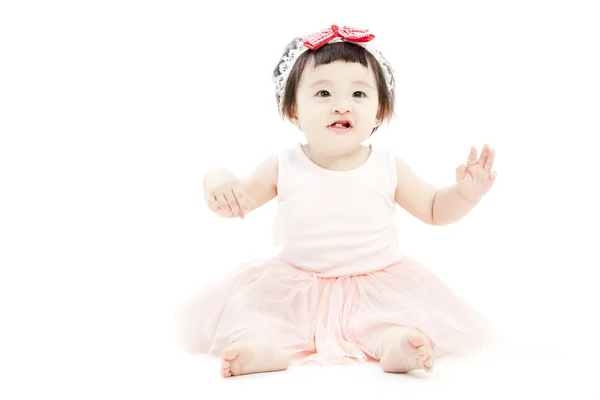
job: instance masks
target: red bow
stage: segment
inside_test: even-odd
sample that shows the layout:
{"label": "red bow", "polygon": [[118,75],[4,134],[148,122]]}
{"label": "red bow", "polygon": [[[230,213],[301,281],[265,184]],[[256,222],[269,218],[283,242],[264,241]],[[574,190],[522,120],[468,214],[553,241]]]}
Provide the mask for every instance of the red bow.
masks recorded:
{"label": "red bow", "polygon": [[368,30],[362,29],[356,29],[345,26],[340,28],[336,25],[332,25],[330,29],[325,29],[307,36],[303,39],[305,46],[312,50],[316,50],[336,37],[340,37],[347,41],[358,42],[368,42],[374,39],[376,37],[368,32]]}

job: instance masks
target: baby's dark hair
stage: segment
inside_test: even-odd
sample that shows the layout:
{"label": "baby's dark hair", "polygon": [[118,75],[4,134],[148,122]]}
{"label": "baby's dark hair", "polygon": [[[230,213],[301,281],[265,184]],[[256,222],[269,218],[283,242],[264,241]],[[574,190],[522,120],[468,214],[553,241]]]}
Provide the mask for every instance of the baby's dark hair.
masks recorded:
{"label": "baby's dark hair", "polygon": [[[289,73],[281,105],[281,117],[290,119],[294,116],[296,105],[296,94],[299,81],[303,70],[310,61],[314,61],[314,67],[331,63],[335,61],[342,61],[358,63],[373,70],[377,86],[378,96],[378,107],[377,118],[383,120],[390,119],[393,115],[395,96],[395,90],[388,90],[385,75],[380,64],[370,51],[361,46],[350,42],[343,41],[324,45],[316,50],[307,50],[299,56]],[[279,67],[285,60],[281,59],[273,73],[274,79],[281,74]],[[284,56],[288,51],[300,38],[296,38],[284,49]],[[372,134],[376,131],[378,127],[374,127]],[[278,96],[276,100],[279,105],[280,100]],[[391,74],[392,84],[394,78]]]}

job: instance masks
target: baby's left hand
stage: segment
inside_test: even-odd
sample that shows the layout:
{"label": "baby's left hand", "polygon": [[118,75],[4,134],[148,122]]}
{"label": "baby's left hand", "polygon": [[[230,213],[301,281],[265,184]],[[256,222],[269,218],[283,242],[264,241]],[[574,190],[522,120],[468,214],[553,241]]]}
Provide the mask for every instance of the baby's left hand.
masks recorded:
{"label": "baby's left hand", "polygon": [[495,158],[495,150],[489,148],[488,144],[485,144],[478,160],[477,159],[477,152],[474,146],[472,147],[468,158],[467,165],[461,165],[457,168],[456,173],[457,185],[462,195],[467,199],[473,201],[478,201],[488,192],[493,185],[498,173],[492,170]]}

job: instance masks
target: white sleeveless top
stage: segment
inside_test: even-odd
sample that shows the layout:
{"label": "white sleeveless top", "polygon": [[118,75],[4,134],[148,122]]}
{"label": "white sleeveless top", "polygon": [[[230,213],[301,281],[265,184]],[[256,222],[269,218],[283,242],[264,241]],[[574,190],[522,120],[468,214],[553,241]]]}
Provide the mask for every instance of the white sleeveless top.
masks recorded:
{"label": "white sleeveless top", "polygon": [[397,182],[394,156],[371,145],[371,153],[365,163],[356,169],[345,171],[328,170],[313,163],[304,153],[300,143],[292,148],[278,155],[278,219],[283,248],[279,256],[279,260],[324,277],[354,275],[377,271],[397,262],[403,257],[398,247],[397,230],[394,219],[396,208],[394,197]]}

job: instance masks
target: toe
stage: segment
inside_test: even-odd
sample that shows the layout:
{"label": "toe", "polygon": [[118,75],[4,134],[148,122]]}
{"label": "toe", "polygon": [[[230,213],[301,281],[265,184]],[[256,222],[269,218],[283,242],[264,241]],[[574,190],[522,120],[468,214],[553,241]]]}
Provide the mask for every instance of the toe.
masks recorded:
{"label": "toe", "polygon": [[424,337],[420,334],[411,334],[413,335],[409,335],[407,338],[410,344],[417,348],[423,346],[425,342]]}
{"label": "toe", "polygon": [[435,364],[435,357],[434,359],[433,355],[429,355],[425,360],[423,364],[426,372],[432,372],[434,364]]}
{"label": "toe", "polygon": [[224,360],[226,360],[230,361],[236,358],[240,353],[242,349],[242,346],[238,343],[233,343],[232,345],[226,348],[222,351],[221,355]]}
{"label": "toe", "polygon": [[221,368],[221,374],[224,378],[225,377],[231,376],[230,367],[230,361],[225,359],[222,359]]}
{"label": "toe", "polygon": [[232,375],[230,369],[228,368],[222,368],[221,371],[221,375],[224,377],[228,377]]}
{"label": "toe", "polygon": [[242,375],[243,371],[242,370],[242,364],[240,364],[236,362],[234,362],[233,364],[232,362],[230,369],[231,375],[235,376]]}

